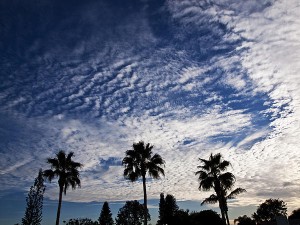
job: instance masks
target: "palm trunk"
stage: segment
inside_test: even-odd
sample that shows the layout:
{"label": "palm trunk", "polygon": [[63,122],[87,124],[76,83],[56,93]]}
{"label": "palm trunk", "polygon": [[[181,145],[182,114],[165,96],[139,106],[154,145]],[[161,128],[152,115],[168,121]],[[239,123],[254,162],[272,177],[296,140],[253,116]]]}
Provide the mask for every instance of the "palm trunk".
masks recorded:
{"label": "palm trunk", "polygon": [[224,201],[224,212],[226,217],[227,225],[231,225],[230,224],[228,216],[228,207],[227,202],[225,197],[223,201]]}
{"label": "palm trunk", "polygon": [[228,207],[226,198],[224,196],[223,201],[224,209],[224,213],[226,217],[226,219],[227,225],[231,225],[230,224],[228,216]]}
{"label": "palm trunk", "polygon": [[224,225],[226,225],[226,219],[224,205],[223,198],[221,194],[219,193],[221,192],[216,191],[218,198],[219,203],[219,207],[221,212],[222,222],[223,220]]}
{"label": "palm trunk", "polygon": [[147,225],[147,217],[148,213],[147,206],[147,200],[146,185],[146,178],[144,174],[143,176],[143,184],[144,200],[144,225]]}
{"label": "palm trunk", "polygon": [[226,218],[227,222],[228,225],[230,225],[228,214],[228,211],[225,211]]}
{"label": "palm trunk", "polygon": [[224,207],[223,197],[221,187],[221,185],[217,175],[215,173],[214,177],[215,181],[214,182],[214,189],[218,199],[220,211],[221,211],[222,220],[224,224],[225,225],[226,225],[226,221]]}
{"label": "palm trunk", "polygon": [[225,225],[226,225],[226,220],[223,206],[222,205],[222,201],[221,203],[219,199],[219,206],[221,213],[222,220]]}
{"label": "palm trunk", "polygon": [[59,195],[59,199],[57,213],[56,221],[56,225],[59,225],[60,215],[62,201],[63,187],[64,186],[60,186]]}

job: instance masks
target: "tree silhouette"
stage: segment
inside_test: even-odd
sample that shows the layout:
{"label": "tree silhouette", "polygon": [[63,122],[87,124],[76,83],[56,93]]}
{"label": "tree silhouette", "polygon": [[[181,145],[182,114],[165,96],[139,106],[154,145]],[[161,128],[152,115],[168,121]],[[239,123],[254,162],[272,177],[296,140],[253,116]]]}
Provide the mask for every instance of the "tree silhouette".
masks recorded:
{"label": "tree silhouette", "polygon": [[99,219],[99,225],[113,225],[114,223],[113,219],[112,218],[112,214],[110,210],[108,202],[105,201],[102,208]]}
{"label": "tree silhouette", "polygon": [[162,193],[160,194],[159,209],[159,220],[157,221],[157,225],[161,225],[166,224],[165,219],[165,201],[164,194]]}
{"label": "tree silhouette", "polygon": [[193,212],[189,215],[190,219],[190,225],[224,225],[225,223],[215,211],[211,210],[202,210],[204,211],[197,212]]}
{"label": "tree silhouette", "polygon": [[91,219],[87,218],[78,218],[76,219],[70,219],[67,221],[62,221],[67,224],[65,225],[98,225],[98,222],[96,221],[92,221]]}
{"label": "tree silhouette", "polygon": [[223,173],[227,168],[230,164],[229,161],[223,160],[221,154],[219,153],[214,155],[212,154],[210,155],[209,160],[199,158],[201,165],[197,167],[199,169],[195,174],[199,176],[198,179],[200,183],[199,186],[199,190],[208,191],[212,189],[216,192],[202,202],[202,204],[209,203],[219,203],[219,206],[224,223],[230,225],[228,216],[228,212],[227,199],[233,199],[239,194],[247,190],[240,188],[235,189],[231,193],[227,194],[227,192],[233,188],[235,181],[235,177],[232,173],[228,172]]}
{"label": "tree silhouette", "polygon": [[255,221],[251,219],[251,218],[246,215],[242,215],[244,216],[239,216],[238,218],[234,220],[234,224],[238,223],[236,224],[238,225],[256,225]]}
{"label": "tree silhouette", "polygon": [[190,225],[189,210],[187,210],[179,209],[178,211],[177,209],[175,216],[173,218],[173,223],[171,224],[176,225]]}
{"label": "tree silhouette", "polygon": [[176,218],[179,208],[176,202],[176,198],[172,195],[168,194],[167,195],[164,199],[164,195],[162,192],[160,196],[159,211],[159,220],[157,221],[157,225],[170,224],[170,225],[175,223]]}
{"label": "tree silhouette", "polygon": [[77,162],[72,161],[72,157],[75,156],[73,152],[68,153],[68,155],[63,151],[62,150],[57,153],[55,158],[48,158],[46,163],[50,164],[51,168],[52,169],[45,170],[43,174],[45,178],[49,180],[51,182],[53,178],[54,178],[58,177],[59,191],[59,199],[57,213],[56,221],[56,225],[59,225],[60,214],[62,201],[62,193],[64,192],[65,196],[67,189],[71,186],[74,190],[77,186],[80,187],[79,171],[78,169],[82,167],[82,164]]}
{"label": "tree silhouette", "polygon": [[166,224],[174,224],[176,214],[179,209],[178,205],[177,205],[175,197],[173,195],[167,194],[166,199],[165,197],[165,201],[164,218]]}
{"label": "tree silhouette", "polygon": [[277,199],[267,199],[266,201],[259,205],[259,206],[257,209],[256,213],[253,214],[253,217],[257,224],[259,224],[263,222],[274,221],[276,218],[276,216],[286,216],[287,214],[287,209],[286,204],[284,201]]}
{"label": "tree silhouette", "polygon": [[293,210],[291,214],[288,218],[291,219],[300,219],[300,208]]}
{"label": "tree silhouette", "polygon": [[[137,201],[136,200],[134,201],[127,201],[123,207],[119,210],[116,220],[116,225],[141,225],[144,219],[144,206]],[[150,219],[150,215],[147,210],[147,221],[151,220]]]}
{"label": "tree silhouette", "polygon": [[30,190],[26,199],[27,205],[24,216],[22,219],[22,225],[40,225],[42,220],[43,197],[43,196],[45,189],[45,188],[42,169],[41,171],[40,169],[38,175],[35,179],[34,185],[32,186],[31,186]]}
{"label": "tree silhouette", "polygon": [[125,166],[124,173],[124,177],[128,179],[133,182],[137,180],[138,178],[142,177],[143,184],[144,200],[144,225],[147,225],[147,204],[146,181],[146,174],[155,179],[159,179],[160,175],[164,175],[164,170],[162,167],[165,163],[161,156],[158,154],[154,154],[152,157],[152,152],[153,146],[148,143],[145,145],[143,141],[133,144],[133,150],[126,150],[126,155],[121,163]]}

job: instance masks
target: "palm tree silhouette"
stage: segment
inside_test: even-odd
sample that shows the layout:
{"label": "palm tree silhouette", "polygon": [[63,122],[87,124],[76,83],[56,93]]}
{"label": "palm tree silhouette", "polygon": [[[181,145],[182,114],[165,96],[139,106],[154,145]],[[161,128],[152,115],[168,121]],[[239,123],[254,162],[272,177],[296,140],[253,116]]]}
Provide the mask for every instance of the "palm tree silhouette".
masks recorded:
{"label": "palm tree silhouette", "polygon": [[145,145],[143,141],[133,144],[133,150],[126,150],[126,155],[121,163],[125,166],[124,173],[124,177],[129,180],[133,182],[137,180],[138,178],[142,177],[143,184],[144,200],[144,207],[145,211],[144,216],[144,225],[147,225],[147,217],[148,213],[147,206],[146,180],[147,171],[150,177],[157,179],[162,175],[164,176],[164,169],[161,167],[164,166],[165,162],[159,154],[154,154],[152,157],[152,152],[153,146],[148,143]]}
{"label": "palm tree silhouette", "polygon": [[199,190],[208,191],[214,188],[215,194],[213,194],[209,197],[204,200],[201,204],[202,205],[206,203],[219,203],[219,207],[221,211],[222,219],[224,223],[230,225],[228,216],[228,212],[227,199],[234,199],[237,195],[246,191],[245,189],[239,188],[234,190],[228,194],[228,191],[232,189],[234,185],[235,181],[235,177],[232,173],[228,172],[223,173],[221,172],[225,171],[230,164],[230,161],[222,160],[222,156],[220,153],[214,154],[216,155],[211,154],[208,161],[204,159],[198,158],[202,165],[201,165],[196,168],[201,169],[195,173],[198,177],[200,183],[199,186]]}
{"label": "palm tree silhouette", "polygon": [[51,165],[51,169],[45,170],[43,174],[45,178],[49,180],[51,182],[53,178],[54,178],[58,177],[59,191],[59,199],[57,212],[56,225],[59,225],[60,214],[62,199],[62,193],[64,192],[65,196],[67,189],[71,186],[74,190],[78,185],[80,188],[80,184],[79,173],[78,169],[82,167],[82,164],[72,161],[72,157],[75,156],[73,152],[69,152],[67,156],[65,152],[61,150],[57,153],[55,158],[49,158],[47,159],[47,163]]}

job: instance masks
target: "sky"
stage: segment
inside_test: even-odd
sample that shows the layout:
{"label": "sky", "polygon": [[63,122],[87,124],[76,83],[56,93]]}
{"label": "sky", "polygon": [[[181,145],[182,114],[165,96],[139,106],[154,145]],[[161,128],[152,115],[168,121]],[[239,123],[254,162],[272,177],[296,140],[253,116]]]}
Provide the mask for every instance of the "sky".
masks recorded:
{"label": "sky", "polygon": [[[98,218],[103,201],[110,201],[114,216],[126,200],[143,200],[142,181],[131,183],[124,179],[121,162],[126,150],[131,149],[133,143],[141,140],[154,145],[153,152],[161,155],[166,162],[165,177],[159,180],[148,179],[147,186],[150,210],[154,222],[157,217],[159,193],[174,194],[181,208],[194,210],[213,209],[218,212],[217,205],[200,206],[201,201],[213,192],[198,191],[199,184],[195,173],[199,164],[198,158],[208,158],[211,153],[220,153],[233,165],[229,169],[236,177],[236,186],[248,190],[229,203],[229,217],[234,219],[241,215],[254,213],[258,205],[268,198],[280,198],[287,203],[289,213],[300,206],[300,160],[298,151],[300,146],[300,2],[296,0],[246,0],[242,1],[226,0],[133,0],[129,1],[113,0],[28,0],[0,0],[0,214],[0,223],[4,225],[20,222],[24,214],[26,195],[40,168],[49,169],[45,158],[52,157],[61,149],[75,152],[74,160],[82,163],[81,178],[81,189],[69,190],[63,198],[62,219],[81,217]],[[43,225],[53,224],[58,196],[58,188],[55,181],[46,185]]]}

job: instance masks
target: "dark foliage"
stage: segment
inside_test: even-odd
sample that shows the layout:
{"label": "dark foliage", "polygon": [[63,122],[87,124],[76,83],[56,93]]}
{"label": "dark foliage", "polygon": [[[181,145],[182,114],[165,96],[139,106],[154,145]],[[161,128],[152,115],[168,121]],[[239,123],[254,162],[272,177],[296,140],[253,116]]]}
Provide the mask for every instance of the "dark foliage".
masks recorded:
{"label": "dark foliage", "polygon": [[220,217],[215,211],[211,210],[202,210],[204,211],[197,212],[193,212],[189,215],[190,219],[190,224],[188,225],[224,225],[224,223]]}
{"label": "dark foliage", "polygon": [[157,221],[157,225],[170,224],[170,225],[175,223],[176,219],[176,215],[179,209],[178,204],[177,206],[176,200],[174,196],[169,194],[164,198],[164,194],[162,192],[160,196],[159,211],[159,220]]}
{"label": "dark foliage", "polygon": [[244,216],[239,216],[238,218],[234,220],[234,223],[238,225],[256,225],[255,221],[251,219],[251,218],[246,215],[242,215]]}
{"label": "dark foliage", "polygon": [[284,201],[277,199],[267,199],[264,203],[260,204],[256,211],[253,215],[254,220],[258,223],[270,221],[274,221],[276,216],[286,216],[287,214],[287,209],[286,204]]}
{"label": "dark foliage", "polygon": [[294,219],[300,219],[300,208],[297,209],[292,211],[291,215],[287,218],[289,218],[289,220]]}
{"label": "dark foliage", "polygon": [[190,225],[189,211],[187,210],[185,211],[181,209],[180,209],[178,210],[177,210],[174,216],[174,218],[172,222],[174,222],[171,224],[176,225]]}
{"label": "dark foliage", "polygon": [[67,224],[65,225],[98,225],[98,222],[96,221],[92,221],[91,219],[87,218],[78,218],[76,219],[70,219],[69,221],[65,221],[63,222]]}
{"label": "dark foliage", "polygon": [[24,217],[22,219],[22,225],[40,225],[42,220],[43,199],[43,195],[45,190],[45,188],[42,169],[40,170],[37,177],[36,178],[33,186],[31,186],[30,190],[26,199],[27,206],[26,208]]}
{"label": "dark foliage", "polygon": [[159,209],[159,218],[157,222],[157,225],[161,225],[165,224],[165,201],[164,194],[162,193],[160,194]]}
{"label": "dark foliage", "polygon": [[[134,201],[127,201],[123,207],[119,210],[116,220],[116,225],[140,225],[143,223],[144,215],[144,206],[137,201],[136,200]],[[147,221],[150,221],[150,215],[148,211],[147,214]]]}
{"label": "dark foliage", "polygon": [[113,225],[114,223],[113,219],[112,218],[112,214],[110,210],[108,202],[104,202],[100,215],[99,220],[99,224],[102,225]]}
{"label": "dark foliage", "polygon": [[175,218],[176,215],[179,208],[176,202],[176,198],[172,195],[168,194],[165,199],[165,207],[164,211],[165,223],[168,224],[174,224]]}

